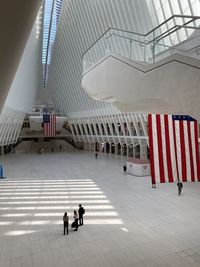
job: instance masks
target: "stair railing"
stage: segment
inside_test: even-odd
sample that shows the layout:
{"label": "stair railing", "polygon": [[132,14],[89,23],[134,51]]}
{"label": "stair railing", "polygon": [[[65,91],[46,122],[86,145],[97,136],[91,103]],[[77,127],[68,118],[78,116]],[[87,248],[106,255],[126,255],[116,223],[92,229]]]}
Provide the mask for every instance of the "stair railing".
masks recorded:
{"label": "stair railing", "polygon": [[111,27],[98,38],[85,52],[82,57],[83,63],[83,74],[95,65],[103,58],[111,53],[116,54],[144,65],[153,63],[173,53],[190,54],[197,54],[200,48],[199,40],[200,38],[199,32],[200,28],[200,16],[182,15],[174,15],[169,18],[150,31],[144,34],[115,28]]}

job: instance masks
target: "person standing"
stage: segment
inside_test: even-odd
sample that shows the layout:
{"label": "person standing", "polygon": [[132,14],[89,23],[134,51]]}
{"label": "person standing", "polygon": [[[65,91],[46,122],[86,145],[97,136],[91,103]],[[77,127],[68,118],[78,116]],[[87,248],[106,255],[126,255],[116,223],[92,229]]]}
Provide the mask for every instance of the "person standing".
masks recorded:
{"label": "person standing", "polygon": [[75,227],[76,229],[73,231],[78,231],[78,215],[76,210],[74,210],[74,214],[73,219],[74,217]]}
{"label": "person standing", "polygon": [[98,155],[99,154],[95,153],[95,158],[98,159]]}
{"label": "person standing", "polygon": [[85,212],[85,209],[81,206],[83,205],[79,204],[79,211],[78,209],[79,217],[79,224],[80,226],[83,225],[83,216]]}
{"label": "person standing", "polygon": [[64,234],[65,236],[65,229],[67,229],[67,234],[68,236],[68,231],[69,221],[69,217],[67,216],[67,212],[65,212],[63,218]]}
{"label": "person standing", "polygon": [[183,185],[182,183],[179,179],[177,183],[178,191],[178,195],[180,196],[183,186]]}
{"label": "person standing", "polygon": [[123,166],[123,174],[127,174],[127,167],[125,163]]}

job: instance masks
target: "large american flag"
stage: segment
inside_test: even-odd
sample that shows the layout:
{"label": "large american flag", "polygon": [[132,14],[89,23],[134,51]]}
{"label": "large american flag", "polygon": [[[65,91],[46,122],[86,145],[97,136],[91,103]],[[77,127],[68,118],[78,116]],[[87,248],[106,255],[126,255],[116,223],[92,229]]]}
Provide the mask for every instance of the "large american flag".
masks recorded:
{"label": "large american flag", "polygon": [[56,135],[56,117],[55,113],[50,113],[52,114],[47,113],[45,114],[43,114],[43,121],[44,137],[55,137]]}
{"label": "large american flag", "polygon": [[178,180],[185,182],[190,181],[200,181],[200,166],[199,161],[198,138],[198,122],[190,116],[174,115],[148,114],[149,137],[150,159],[151,168],[152,184],[169,182],[175,182]]}

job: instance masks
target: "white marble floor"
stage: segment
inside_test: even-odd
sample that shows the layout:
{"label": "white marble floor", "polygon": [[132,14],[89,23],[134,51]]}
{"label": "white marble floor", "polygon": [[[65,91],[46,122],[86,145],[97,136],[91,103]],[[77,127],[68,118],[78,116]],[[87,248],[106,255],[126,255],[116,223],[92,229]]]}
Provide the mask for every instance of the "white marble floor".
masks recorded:
{"label": "white marble floor", "polygon": [[[160,185],[156,189],[152,189],[149,177],[141,178],[122,174],[122,167],[124,160],[119,157],[115,158],[108,155],[102,155],[96,160],[93,153],[79,152],[62,152],[41,155],[31,154],[14,154],[1,157],[0,161],[3,162],[6,179],[0,181],[0,267],[62,267],[66,266],[97,267],[120,267],[124,266],[135,267],[153,267],[172,266],[177,267],[200,266],[200,184],[184,183],[183,195],[178,197],[175,183]],[[68,210],[72,222],[72,212],[80,202],[86,209],[85,220],[85,225],[79,228],[78,232],[70,231],[68,236],[63,236],[62,214]]]}

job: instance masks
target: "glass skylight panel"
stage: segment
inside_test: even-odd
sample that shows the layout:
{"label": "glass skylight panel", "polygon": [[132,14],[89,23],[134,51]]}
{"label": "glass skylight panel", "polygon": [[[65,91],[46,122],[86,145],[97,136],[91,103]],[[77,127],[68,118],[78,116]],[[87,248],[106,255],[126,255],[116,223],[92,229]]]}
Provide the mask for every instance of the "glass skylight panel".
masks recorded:
{"label": "glass skylight panel", "polygon": [[[146,0],[147,5],[150,13],[152,17],[152,21],[154,26],[155,27],[173,15],[199,15],[200,11],[200,4],[199,0]],[[166,30],[169,30],[169,35],[165,37],[163,36],[162,40],[159,40],[159,45],[162,44],[168,46],[173,46],[181,43],[192,36],[195,30],[196,29],[188,29],[183,27],[175,32],[171,31],[170,30],[174,25],[180,26],[192,19],[190,18],[175,17],[164,25],[160,27],[154,32],[154,36],[159,36],[160,34],[164,34]],[[198,27],[199,25],[198,21],[191,22],[185,27],[194,27],[194,26]]]}
{"label": "glass skylight panel", "polygon": [[53,50],[53,46],[55,41],[57,28],[58,23],[61,10],[62,2],[62,0],[45,0],[44,10],[43,31],[43,41],[42,54],[43,74],[43,80],[42,82],[44,87],[46,86],[48,78],[48,71],[51,61],[52,54]]}

